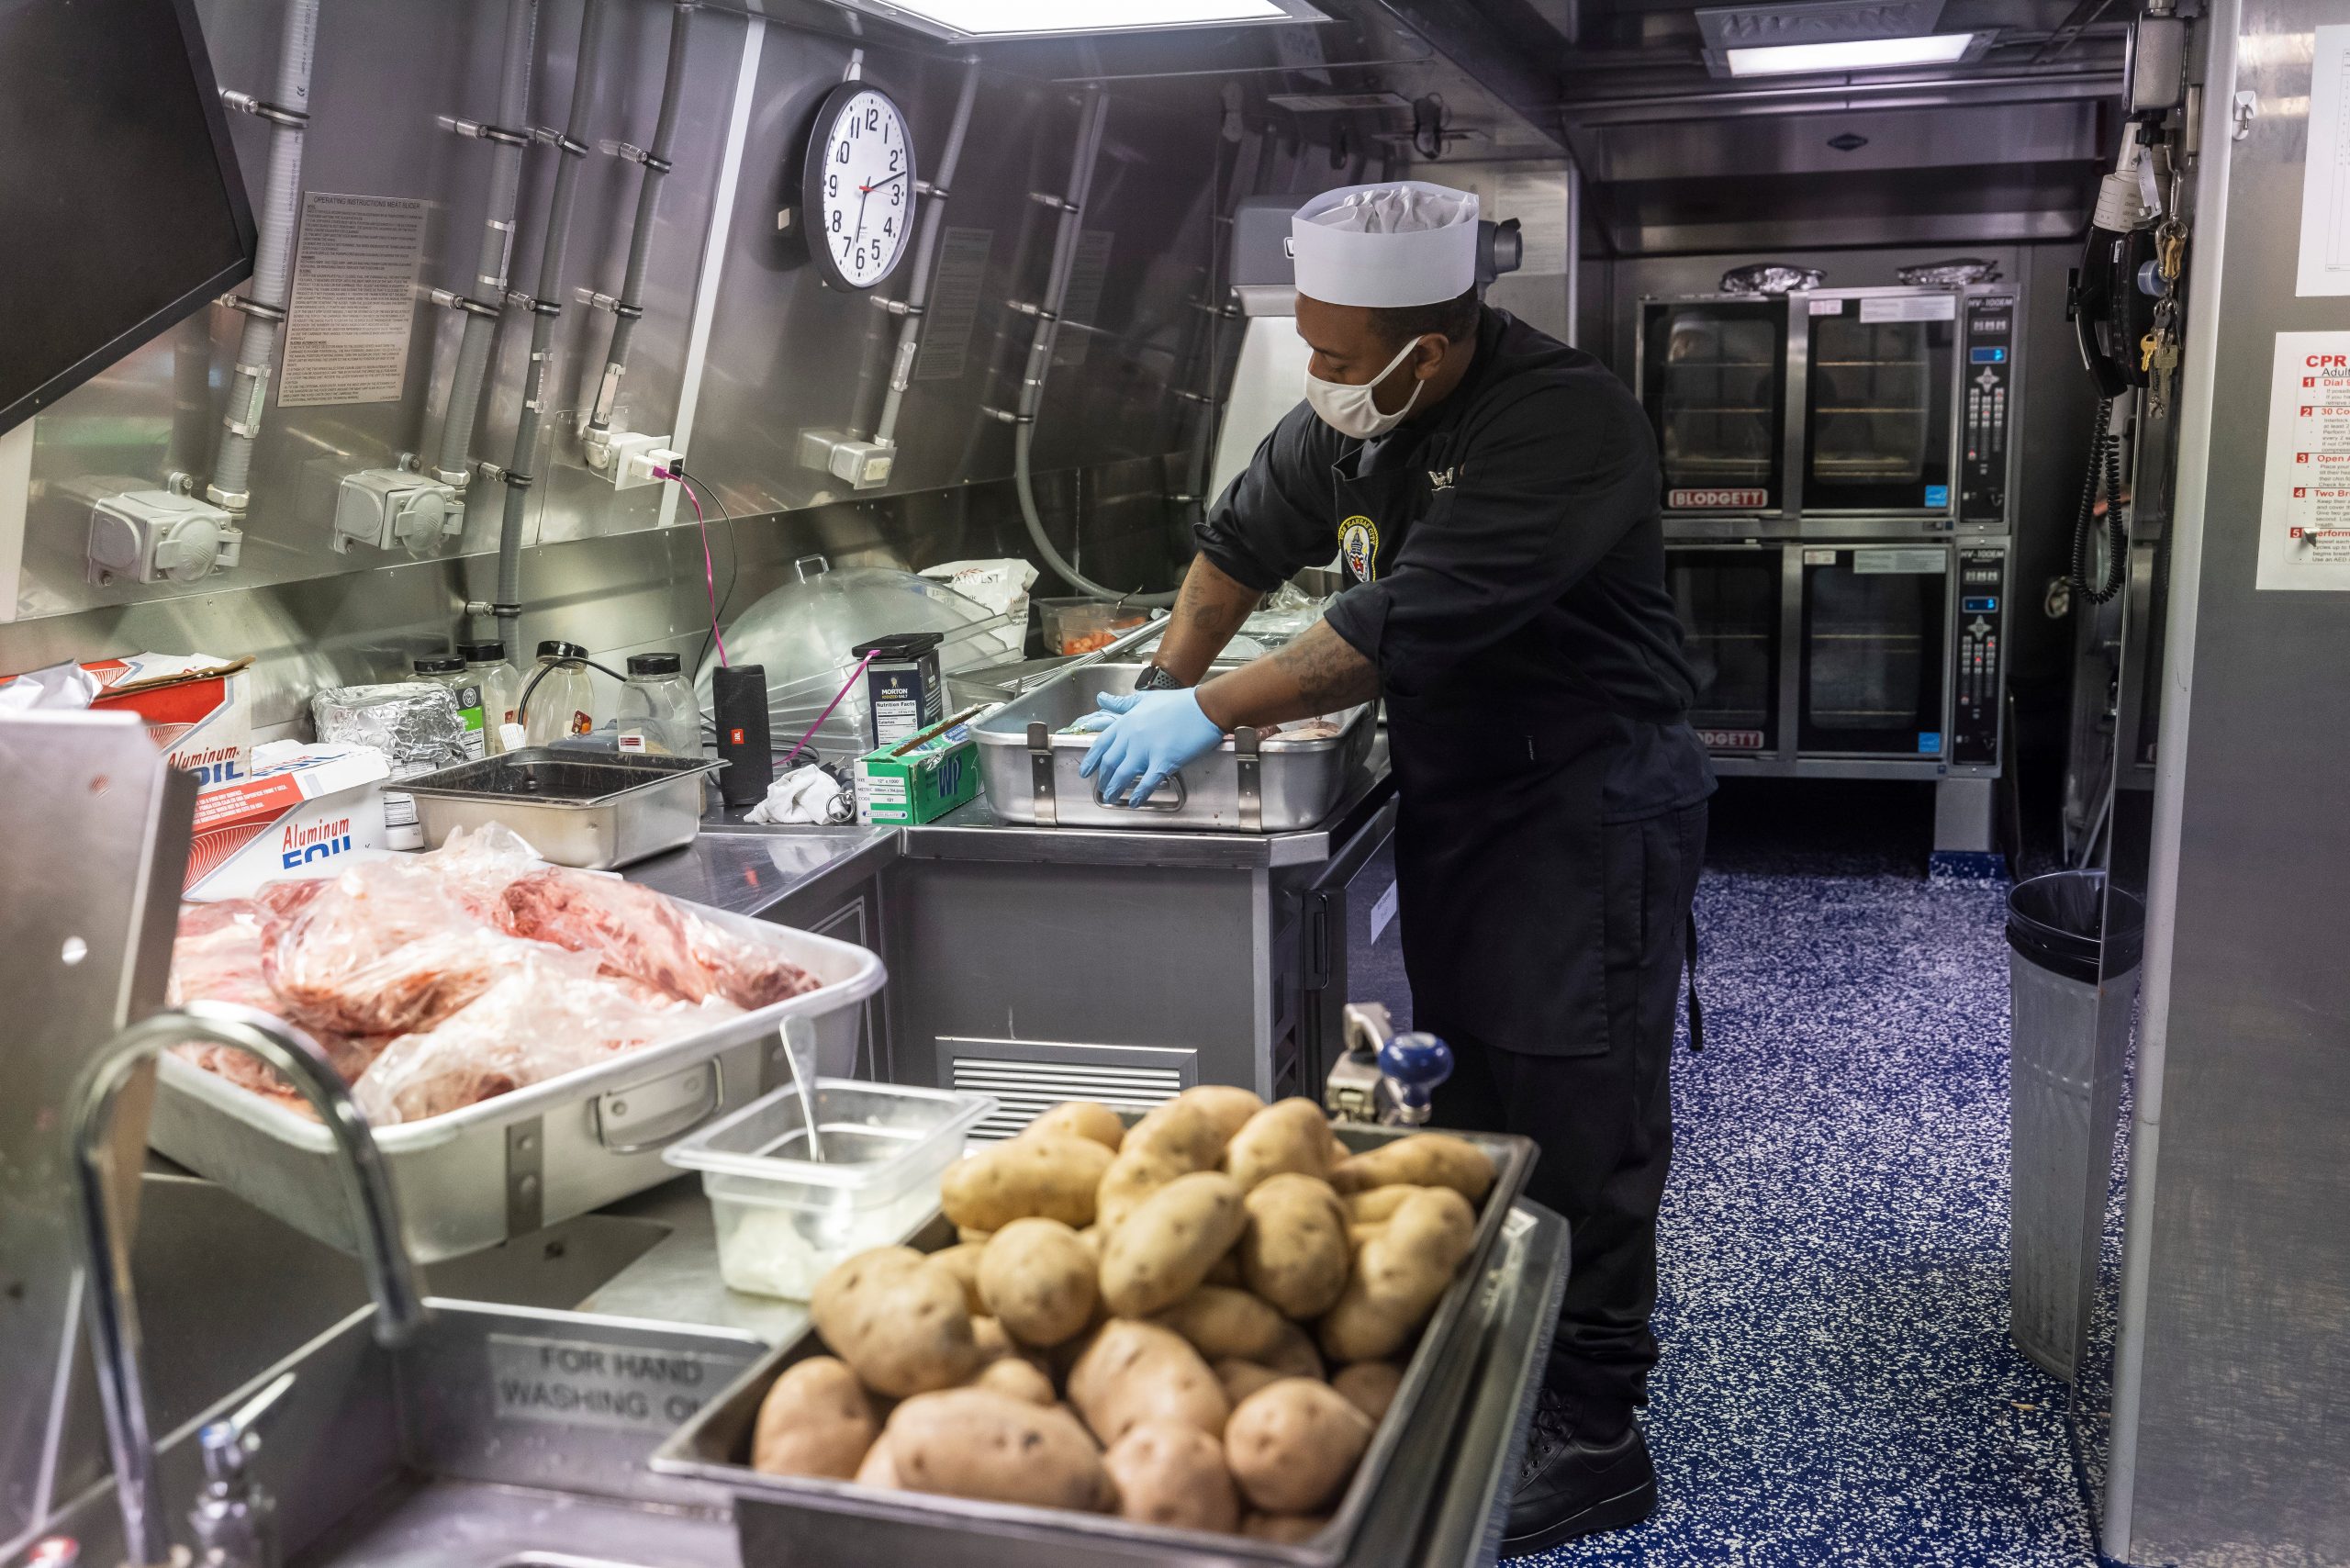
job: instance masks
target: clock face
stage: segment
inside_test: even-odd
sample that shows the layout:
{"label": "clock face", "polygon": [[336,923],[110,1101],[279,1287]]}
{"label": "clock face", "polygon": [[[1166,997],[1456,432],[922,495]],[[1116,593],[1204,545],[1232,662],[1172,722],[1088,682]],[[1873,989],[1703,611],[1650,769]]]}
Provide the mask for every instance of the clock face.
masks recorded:
{"label": "clock face", "polygon": [[888,278],[907,250],[915,204],[913,157],[908,128],[898,105],[880,90],[853,81],[835,88],[820,107],[809,148],[803,209],[811,216],[810,250],[826,281],[853,289],[870,289]]}

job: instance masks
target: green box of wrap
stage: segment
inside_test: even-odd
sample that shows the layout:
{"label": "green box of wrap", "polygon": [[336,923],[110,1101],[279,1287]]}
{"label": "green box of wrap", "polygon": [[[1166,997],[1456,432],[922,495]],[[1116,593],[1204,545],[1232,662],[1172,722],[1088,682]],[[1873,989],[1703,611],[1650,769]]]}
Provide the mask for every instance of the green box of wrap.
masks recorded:
{"label": "green box of wrap", "polygon": [[854,786],[859,823],[881,825],[907,825],[929,823],[976,798],[979,786],[979,766],[976,744],[965,725],[982,710],[975,706],[896,744],[876,748],[858,760]]}

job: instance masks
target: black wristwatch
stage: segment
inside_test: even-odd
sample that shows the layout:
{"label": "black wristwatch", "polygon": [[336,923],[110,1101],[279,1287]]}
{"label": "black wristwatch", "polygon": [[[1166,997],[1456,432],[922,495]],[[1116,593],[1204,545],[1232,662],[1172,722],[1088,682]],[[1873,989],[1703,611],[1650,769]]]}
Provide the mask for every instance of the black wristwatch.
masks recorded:
{"label": "black wristwatch", "polygon": [[1139,691],[1182,689],[1185,684],[1165,668],[1155,664],[1147,665],[1136,681],[1134,689]]}

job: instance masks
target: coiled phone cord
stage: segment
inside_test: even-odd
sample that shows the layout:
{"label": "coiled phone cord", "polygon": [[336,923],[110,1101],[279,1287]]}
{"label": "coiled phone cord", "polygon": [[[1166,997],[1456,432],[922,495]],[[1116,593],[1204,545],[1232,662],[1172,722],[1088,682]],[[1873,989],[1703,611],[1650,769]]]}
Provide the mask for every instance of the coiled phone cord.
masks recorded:
{"label": "coiled phone cord", "polygon": [[[2124,510],[2120,440],[2109,429],[2113,399],[2100,398],[2095,414],[2087,468],[2075,527],[2070,580],[2072,588],[2094,604],[2106,604],[2121,590],[2127,567],[2128,532]],[[2108,556],[2101,584],[2091,587],[2094,523],[2101,479],[2105,502]]]}

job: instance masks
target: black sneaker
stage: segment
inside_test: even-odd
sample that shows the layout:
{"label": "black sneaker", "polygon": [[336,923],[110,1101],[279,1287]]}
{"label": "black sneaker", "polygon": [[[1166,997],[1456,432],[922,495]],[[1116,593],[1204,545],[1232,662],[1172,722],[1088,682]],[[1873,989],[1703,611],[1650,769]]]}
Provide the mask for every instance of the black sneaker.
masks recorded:
{"label": "black sneaker", "polygon": [[1540,1551],[1576,1538],[1630,1527],[1646,1519],[1654,1509],[1657,1493],[1653,1466],[1638,1423],[1630,1423],[1619,1436],[1602,1443],[1576,1434],[1572,1410],[1546,1387],[1539,1394],[1525,1461],[1505,1528],[1500,1554],[1509,1556]]}

